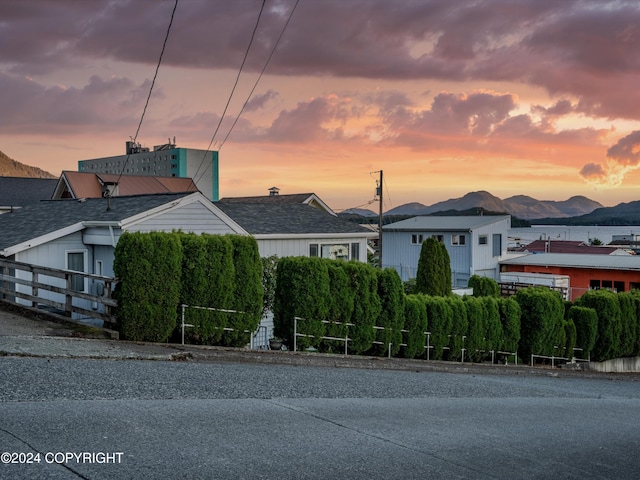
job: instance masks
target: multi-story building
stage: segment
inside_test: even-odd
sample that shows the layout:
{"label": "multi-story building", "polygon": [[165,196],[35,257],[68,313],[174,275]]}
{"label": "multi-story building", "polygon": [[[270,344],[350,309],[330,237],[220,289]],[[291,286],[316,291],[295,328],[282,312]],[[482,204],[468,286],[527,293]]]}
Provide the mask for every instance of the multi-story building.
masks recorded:
{"label": "multi-story building", "polygon": [[81,172],[164,177],[170,177],[191,178],[202,193],[212,201],[217,201],[219,197],[219,183],[218,152],[196,149],[177,147],[174,139],[173,143],[156,146],[152,150],[130,141],[126,142],[126,154],[122,155],[78,161],[78,171]]}

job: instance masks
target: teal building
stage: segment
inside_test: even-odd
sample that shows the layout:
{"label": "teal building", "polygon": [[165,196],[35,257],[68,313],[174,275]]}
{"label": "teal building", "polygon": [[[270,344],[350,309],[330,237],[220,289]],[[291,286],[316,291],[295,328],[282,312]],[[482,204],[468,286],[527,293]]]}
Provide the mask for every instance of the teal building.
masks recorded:
{"label": "teal building", "polygon": [[213,202],[219,200],[219,163],[218,152],[205,150],[177,147],[175,142],[157,146],[152,150],[130,141],[126,142],[126,154],[122,155],[78,161],[78,171],[82,172],[169,177],[192,178],[198,189]]}

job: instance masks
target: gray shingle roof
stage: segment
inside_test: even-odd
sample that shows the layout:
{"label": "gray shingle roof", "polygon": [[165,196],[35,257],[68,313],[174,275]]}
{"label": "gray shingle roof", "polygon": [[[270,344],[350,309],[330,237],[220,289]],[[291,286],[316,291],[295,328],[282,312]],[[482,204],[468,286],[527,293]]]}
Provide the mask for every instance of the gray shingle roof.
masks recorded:
{"label": "gray shingle roof", "polygon": [[506,215],[498,216],[481,215],[483,216],[418,216],[383,226],[384,231],[404,230],[411,231],[431,231],[458,230],[462,231],[489,225],[510,216]]}
{"label": "gray shingle roof", "polygon": [[46,201],[24,207],[12,212],[0,215],[0,250],[62,229],[84,221],[110,221],[117,222],[189,195],[187,192],[177,194],[166,194],[113,197],[110,202],[110,210],[107,211],[107,199],[87,199],[83,201],[73,200],[56,200]]}
{"label": "gray shingle roof", "polygon": [[0,206],[5,207],[22,207],[28,205],[36,204],[43,200],[47,200],[51,199],[57,183],[58,179],[29,178],[25,177],[14,177],[0,176]]}
{"label": "gray shingle roof", "polygon": [[249,233],[253,235],[268,234],[333,234],[360,233],[371,237],[371,232],[354,223],[339,218],[319,209],[305,204],[289,203],[239,203],[223,200],[214,203],[223,211]]}

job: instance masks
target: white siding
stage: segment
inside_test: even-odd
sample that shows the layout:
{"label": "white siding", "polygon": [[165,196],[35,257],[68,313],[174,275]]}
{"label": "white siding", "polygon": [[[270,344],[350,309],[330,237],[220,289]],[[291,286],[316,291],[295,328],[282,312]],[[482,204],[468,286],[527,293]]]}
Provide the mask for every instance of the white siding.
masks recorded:
{"label": "white siding", "polygon": [[349,255],[350,255],[352,243],[358,243],[360,255],[359,261],[363,262],[367,261],[367,239],[333,237],[331,238],[273,239],[257,239],[259,251],[261,257],[268,257],[274,255],[280,257],[303,256],[309,256],[309,246],[312,244],[322,245],[333,244],[344,244],[349,245]]}
{"label": "white siding", "polygon": [[153,217],[148,220],[138,223],[127,230],[133,232],[140,232],[163,231],[170,232],[174,230],[181,230],[185,232],[216,234],[220,234],[235,233],[231,227],[218,217],[202,204],[198,202],[195,202]]}

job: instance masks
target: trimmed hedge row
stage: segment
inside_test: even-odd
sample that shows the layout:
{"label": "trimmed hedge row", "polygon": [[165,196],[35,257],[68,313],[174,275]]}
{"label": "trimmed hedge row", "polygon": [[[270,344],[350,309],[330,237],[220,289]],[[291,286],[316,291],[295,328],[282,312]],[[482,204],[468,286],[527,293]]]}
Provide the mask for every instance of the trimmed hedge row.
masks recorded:
{"label": "trimmed hedge row", "polygon": [[[206,344],[221,343],[225,345],[238,346],[246,344],[250,336],[244,330],[254,332],[260,321],[263,302],[263,270],[255,238],[236,235],[199,235],[176,232],[126,233],[122,235],[115,249],[114,272],[118,282],[115,293],[120,332],[127,340],[164,342],[179,329],[180,304],[236,311],[240,314],[189,308],[185,311],[185,323],[193,325],[186,332],[186,337],[190,342]],[[223,332],[224,327],[235,328],[235,332]]]}

